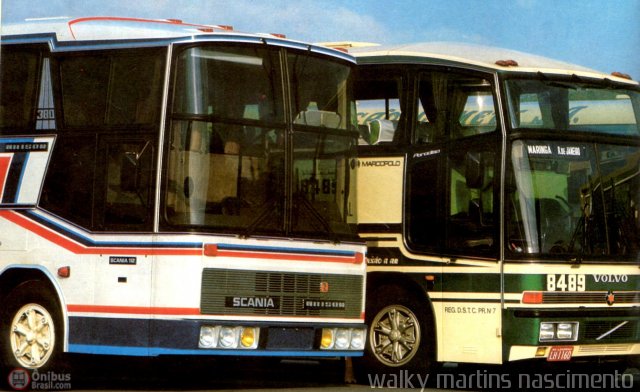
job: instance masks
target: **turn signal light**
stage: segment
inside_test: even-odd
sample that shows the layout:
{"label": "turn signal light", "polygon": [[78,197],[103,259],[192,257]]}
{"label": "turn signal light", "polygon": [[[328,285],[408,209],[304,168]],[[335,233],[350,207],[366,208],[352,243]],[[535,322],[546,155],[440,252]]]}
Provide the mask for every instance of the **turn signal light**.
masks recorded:
{"label": "turn signal light", "polygon": [[538,291],[524,291],[522,299],[522,303],[527,304],[542,304],[543,302],[543,293]]}

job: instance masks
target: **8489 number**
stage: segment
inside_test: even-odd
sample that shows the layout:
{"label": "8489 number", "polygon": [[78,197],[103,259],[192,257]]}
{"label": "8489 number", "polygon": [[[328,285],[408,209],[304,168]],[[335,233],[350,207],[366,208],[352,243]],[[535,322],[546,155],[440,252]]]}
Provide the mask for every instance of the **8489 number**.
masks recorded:
{"label": "8489 number", "polygon": [[584,274],[547,274],[547,291],[586,291],[586,279]]}

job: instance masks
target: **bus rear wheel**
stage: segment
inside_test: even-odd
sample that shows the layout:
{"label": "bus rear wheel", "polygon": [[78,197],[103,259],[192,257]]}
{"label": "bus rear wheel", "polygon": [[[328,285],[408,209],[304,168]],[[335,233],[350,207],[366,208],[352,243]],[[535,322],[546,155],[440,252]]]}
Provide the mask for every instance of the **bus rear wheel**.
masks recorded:
{"label": "bus rear wheel", "polygon": [[383,286],[376,290],[368,299],[366,312],[368,328],[368,332],[365,355],[357,364],[359,377],[366,376],[363,372],[374,373],[382,373],[400,369],[424,372],[430,372],[433,361],[433,333],[431,320],[426,302],[422,302],[404,290],[393,286]]}
{"label": "bus rear wheel", "polygon": [[4,365],[8,368],[17,368],[34,369],[49,368],[59,355],[62,342],[61,335],[61,323],[57,304],[51,297],[46,287],[38,282],[28,282],[19,286],[10,293],[6,300],[7,306],[2,313],[0,323],[0,348]]}

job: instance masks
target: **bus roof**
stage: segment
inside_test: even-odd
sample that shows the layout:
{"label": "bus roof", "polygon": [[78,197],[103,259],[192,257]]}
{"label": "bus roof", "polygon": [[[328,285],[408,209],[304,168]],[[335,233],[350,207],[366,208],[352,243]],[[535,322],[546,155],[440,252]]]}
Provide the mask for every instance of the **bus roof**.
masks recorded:
{"label": "bus roof", "polygon": [[573,75],[599,79],[608,79],[623,83],[638,84],[626,75],[617,73],[608,74],[581,66],[519,51],[495,47],[453,42],[433,42],[402,44],[385,46],[373,44],[362,44],[345,42],[325,43],[326,46],[346,49],[361,63],[377,63],[381,57],[386,57],[385,62],[394,63],[404,63],[408,62],[465,65],[469,65],[492,69],[500,71],[530,73],[535,72],[541,72],[546,74]]}
{"label": "bus roof", "polygon": [[149,45],[153,42],[157,44],[167,44],[171,42],[182,42],[192,40],[213,40],[255,42],[261,42],[284,45],[328,54],[352,61],[353,57],[343,51],[288,39],[280,34],[246,33],[234,31],[231,26],[221,25],[210,25],[186,23],[176,19],[150,19],[130,17],[96,16],[74,18],[62,17],[28,19],[23,23],[5,24],[0,25],[1,43],[29,43],[48,42],[54,51],[77,50],[81,47],[102,48],[107,47],[124,46]]}

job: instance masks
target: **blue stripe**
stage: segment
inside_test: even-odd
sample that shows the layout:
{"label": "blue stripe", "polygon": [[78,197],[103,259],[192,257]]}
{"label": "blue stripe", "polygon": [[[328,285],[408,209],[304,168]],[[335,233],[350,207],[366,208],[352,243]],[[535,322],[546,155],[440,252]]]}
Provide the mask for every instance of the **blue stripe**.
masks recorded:
{"label": "blue stripe", "polygon": [[24,157],[21,168],[20,169],[20,174],[19,174],[14,203],[18,202],[20,192],[22,184],[28,163],[29,158],[30,154],[29,152],[24,152]]}
{"label": "blue stripe", "polygon": [[233,356],[260,356],[283,357],[355,357],[362,356],[362,352],[358,351],[276,351],[254,350],[211,350],[203,349],[199,350],[187,349],[177,349],[154,347],[105,346],[95,345],[69,344],[69,352],[74,353],[105,355],[140,356],[181,355]]}
{"label": "blue stripe", "polygon": [[29,143],[34,141],[34,138],[31,137],[27,138],[4,138],[0,139],[2,142],[2,144],[17,143]]}
{"label": "blue stripe", "polygon": [[[81,234],[62,226],[46,217],[31,211],[21,212],[26,215],[51,229],[84,245],[90,247],[125,247],[140,248],[144,247],[151,248],[182,248],[186,249],[203,247],[203,242],[189,242],[185,243],[177,242],[107,242],[95,241]],[[284,247],[272,247],[253,245],[231,244],[222,244],[218,243],[217,247],[222,250],[237,251],[245,251],[275,253],[285,253],[314,255],[345,256],[351,257],[356,255],[354,251],[340,250],[308,249],[304,249]]]}
{"label": "blue stripe", "polygon": [[[23,214],[60,234],[84,245],[90,247],[109,247],[156,248],[201,248],[203,244],[200,242],[187,242],[183,243],[175,242],[129,242],[125,241],[119,242],[96,241],[61,225],[47,218],[32,211],[22,211]],[[112,233],[104,233],[107,234],[114,234]]]}
{"label": "blue stripe", "polygon": [[350,251],[331,250],[315,249],[311,250],[307,249],[292,248],[286,247],[271,247],[248,245],[226,244],[217,244],[218,249],[225,250],[254,251],[270,252],[271,253],[296,253],[329,255],[342,256],[354,256],[356,252]]}

